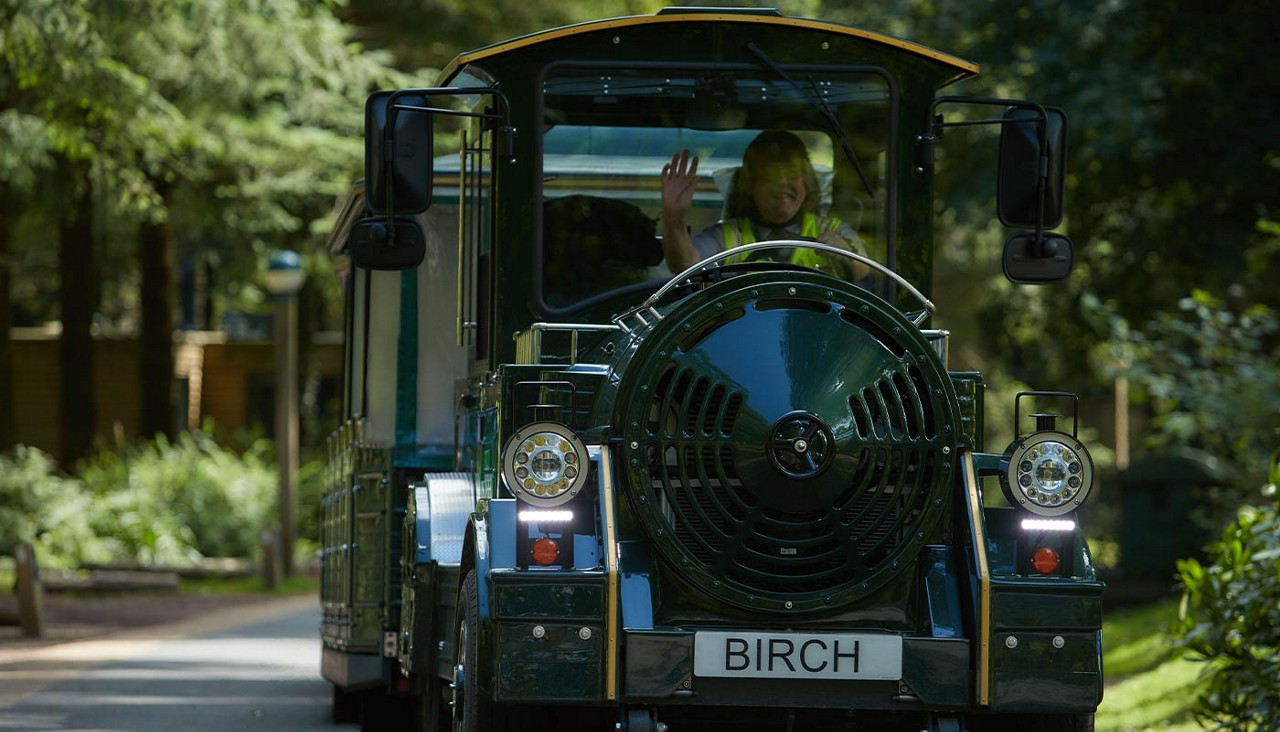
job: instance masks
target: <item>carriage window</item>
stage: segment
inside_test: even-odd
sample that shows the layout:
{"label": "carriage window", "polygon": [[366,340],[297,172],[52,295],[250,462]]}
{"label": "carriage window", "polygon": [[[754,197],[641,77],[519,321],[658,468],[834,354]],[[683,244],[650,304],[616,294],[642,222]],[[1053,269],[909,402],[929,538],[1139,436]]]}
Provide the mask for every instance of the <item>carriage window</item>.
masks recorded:
{"label": "carriage window", "polygon": [[[659,72],[652,70],[557,68],[548,73],[544,87],[542,281],[543,303],[552,310],[586,306],[669,278],[661,247],[662,217],[660,171],[673,155],[686,148],[699,157],[698,181],[688,225],[694,235],[733,214],[724,209],[747,146],[763,130],[785,130],[796,134],[804,143],[818,180],[819,195],[813,210],[825,221],[833,217],[855,233],[870,256],[886,262],[888,147],[890,132],[890,93],[885,77],[873,72],[793,71],[785,81],[769,70]],[[833,126],[824,112],[824,103],[839,123]],[[844,152],[843,133],[855,160]]]}

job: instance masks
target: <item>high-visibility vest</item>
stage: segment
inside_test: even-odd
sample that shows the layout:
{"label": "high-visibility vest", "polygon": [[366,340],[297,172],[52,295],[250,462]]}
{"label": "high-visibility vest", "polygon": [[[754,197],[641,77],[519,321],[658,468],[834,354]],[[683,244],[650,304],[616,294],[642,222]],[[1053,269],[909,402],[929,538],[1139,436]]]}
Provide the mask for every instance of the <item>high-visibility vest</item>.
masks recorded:
{"label": "high-visibility vest", "polygon": [[[726,248],[730,248],[755,243],[754,227],[748,217],[743,217],[736,220],[727,220],[722,222],[722,229]],[[818,217],[810,212],[804,212],[799,237],[817,240],[823,233],[837,231],[842,225],[842,221],[834,217],[826,218],[824,229],[820,231]],[[794,248],[789,251],[787,263],[821,269],[825,269],[826,261],[818,252],[808,248]],[[735,263],[749,261],[753,254],[759,256],[757,252],[746,253],[726,258],[725,263]],[[731,244],[736,238],[737,244]]]}

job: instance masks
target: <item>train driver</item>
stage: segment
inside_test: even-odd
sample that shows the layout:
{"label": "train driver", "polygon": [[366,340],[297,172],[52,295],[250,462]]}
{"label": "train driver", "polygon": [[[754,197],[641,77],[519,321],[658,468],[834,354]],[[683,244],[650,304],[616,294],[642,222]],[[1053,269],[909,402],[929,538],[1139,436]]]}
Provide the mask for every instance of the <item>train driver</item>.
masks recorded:
{"label": "train driver", "polygon": [[[698,158],[684,150],[662,169],[663,248],[668,268],[675,274],[724,249],[766,240],[795,239],[817,241],[866,256],[865,250],[854,229],[839,219],[819,212],[820,192],[816,174],[803,141],[791,132],[772,130],[759,133],[744,151],[743,164],[734,175],[725,209],[726,218],[691,237],[686,223],[697,181]],[[870,268],[847,257],[828,257],[808,248],[773,251],[786,262],[817,268],[854,282],[865,278]],[[766,251],[729,258],[728,263],[760,258],[771,253]]]}

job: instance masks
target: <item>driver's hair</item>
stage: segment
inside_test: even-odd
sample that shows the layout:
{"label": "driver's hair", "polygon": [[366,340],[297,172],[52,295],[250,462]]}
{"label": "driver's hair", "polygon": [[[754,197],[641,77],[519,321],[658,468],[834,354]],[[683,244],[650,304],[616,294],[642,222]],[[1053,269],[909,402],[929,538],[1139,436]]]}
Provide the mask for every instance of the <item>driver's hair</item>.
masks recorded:
{"label": "driver's hair", "polygon": [[808,151],[802,140],[792,132],[778,130],[765,130],[755,137],[744,152],[742,165],[733,175],[725,207],[725,217],[730,218],[758,218],[755,203],[751,193],[760,175],[769,167],[775,165],[799,165],[802,170],[806,194],[801,211],[818,213],[821,198],[817,174],[808,156]]}

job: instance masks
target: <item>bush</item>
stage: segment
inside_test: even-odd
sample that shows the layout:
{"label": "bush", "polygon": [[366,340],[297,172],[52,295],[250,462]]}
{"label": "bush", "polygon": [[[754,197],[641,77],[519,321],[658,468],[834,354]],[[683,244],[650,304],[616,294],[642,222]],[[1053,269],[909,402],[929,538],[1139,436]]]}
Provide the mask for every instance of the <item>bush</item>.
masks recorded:
{"label": "bush", "polygon": [[155,564],[191,563],[203,556],[249,557],[256,552],[261,533],[276,518],[276,475],[269,456],[269,443],[258,442],[242,455],[220,447],[207,432],[182,433],[172,444],[162,437],[153,442],[99,454],[88,464],[82,476],[95,507],[92,524],[97,535],[106,537],[112,554],[118,559]]}
{"label": "bush", "polygon": [[64,568],[103,557],[105,548],[90,526],[91,502],[78,481],[59,475],[53,460],[39,449],[18,445],[11,456],[0,456],[0,554],[9,553],[17,543],[32,543],[43,565]]}
{"label": "bush", "polygon": [[1210,565],[1204,566],[1194,559],[1180,560],[1178,566],[1185,587],[1181,615],[1181,644],[1206,664],[1206,685],[1197,714],[1205,721],[1225,729],[1280,729],[1280,634],[1280,516],[1277,511],[1276,485],[1280,480],[1280,464],[1272,461],[1270,482],[1263,491],[1267,506],[1241,508],[1237,520],[1225,529],[1221,539],[1208,547]]}

